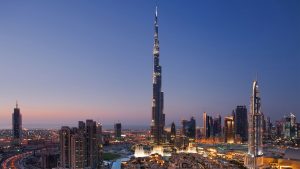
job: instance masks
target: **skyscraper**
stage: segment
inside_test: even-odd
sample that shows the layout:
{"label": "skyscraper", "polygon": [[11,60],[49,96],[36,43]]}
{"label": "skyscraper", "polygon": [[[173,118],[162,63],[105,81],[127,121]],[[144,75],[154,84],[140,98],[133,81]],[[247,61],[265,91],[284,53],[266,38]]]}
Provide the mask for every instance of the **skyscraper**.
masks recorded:
{"label": "skyscraper", "polygon": [[102,149],[102,125],[92,120],[87,120],[85,126],[85,123],[81,121],[79,123],[78,128],[75,127],[71,129],[67,126],[63,126],[59,132],[60,138],[60,163],[59,167],[66,168],[90,168],[97,169],[102,167],[102,158],[103,154]]}
{"label": "skyscraper", "polygon": [[191,117],[190,121],[186,120],[183,120],[182,123],[182,134],[190,139],[195,139],[196,137],[196,122],[194,118],[195,117]]}
{"label": "skyscraper", "polygon": [[83,134],[81,133],[75,133],[71,136],[71,140],[70,142],[71,146],[70,147],[71,157],[70,162],[71,160],[71,167],[75,169],[77,169],[84,168],[85,166],[86,161],[85,158],[85,138]]}
{"label": "skyscraper", "polygon": [[248,139],[248,125],[247,110],[246,106],[237,106],[235,110],[234,122],[235,133],[236,137],[240,137],[242,140],[243,141],[247,141]]}
{"label": "skyscraper", "polygon": [[12,122],[13,138],[13,145],[17,145],[16,146],[21,144],[22,138],[22,116],[20,110],[18,106],[18,103],[16,103],[16,108],[15,106],[14,111],[12,115]]}
{"label": "skyscraper", "polygon": [[245,165],[250,169],[256,169],[263,165],[262,157],[263,153],[262,140],[263,132],[262,134],[263,129],[263,125],[261,109],[261,100],[259,94],[258,81],[253,81],[252,93],[250,109],[248,125],[249,126],[248,145],[248,156],[246,156],[245,161]]}
{"label": "skyscraper", "polygon": [[213,136],[216,137],[221,137],[222,133],[222,129],[221,118],[221,116],[219,115],[213,119]]}
{"label": "skyscraper", "polygon": [[298,136],[297,127],[296,116],[292,113],[290,113],[291,123],[291,137],[293,138],[297,138]]}
{"label": "skyscraper", "polygon": [[203,115],[203,128],[204,132],[203,134],[204,138],[208,138],[212,136],[213,131],[212,130],[213,124],[212,126],[213,121],[211,116],[208,116],[206,112],[204,112]]}
{"label": "skyscraper", "polygon": [[121,134],[122,128],[121,123],[117,123],[114,125],[114,129],[115,139],[120,139],[121,138]]}
{"label": "skyscraper", "polygon": [[99,168],[102,162],[101,157],[102,159],[102,128],[101,124],[99,124],[92,120],[86,120],[86,154],[87,166],[91,166],[93,168]]}
{"label": "skyscraper", "polygon": [[59,132],[60,142],[60,167],[66,168],[70,168],[71,166],[71,129],[69,127],[65,126],[63,126]]}
{"label": "skyscraper", "polygon": [[290,113],[290,115],[285,116],[283,120],[284,126],[283,124],[284,138],[287,139],[295,138],[299,137],[297,136],[298,134],[297,129],[296,116],[292,113]]}
{"label": "skyscraper", "polygon": [[152,107],[152,111],[151,132],[151,137],[154,143],[158,145],[164,142],[165,140],[164,125],[165,127],[165,115],[163,112],[163,106],[164,102],[163,100],[164,94],[161,89],[162,85],[162,75],[161,77],[162,72],[162,68],[159,63],[159,50],[158,29],[158,15],[157,6],[156,8],[154,26],[154,40],[153,55],[154,59],[153,70],[153,92]]}
{"label": "skyscraper", "polygon": [[171,127],[171,136],[174,136],[175,138],[176,134],[176,127],[174,122],[172,122]]}
{"label": "skyscraper", "polygon": [[235,142],[234,129],[234,116],[228,116],[230,117],[225,117],[224,122],[224,139],[225,143],[233,143]]}

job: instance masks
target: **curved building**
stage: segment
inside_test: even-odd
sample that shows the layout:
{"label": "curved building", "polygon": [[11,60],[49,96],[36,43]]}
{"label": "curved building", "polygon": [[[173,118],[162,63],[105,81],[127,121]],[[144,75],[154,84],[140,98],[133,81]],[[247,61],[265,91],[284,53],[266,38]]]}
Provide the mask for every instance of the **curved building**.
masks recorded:
{"label": "curved building", "polygon": [[245,166],[250,169],[256,169],[260,168],[263,164],[263,158],[262,160],[263,150],[262,142],[263,130],[263,123],[262,119],[263,117],[261,111],[261,99],[259,95],[258,81],[254,81],[253,83],[251,100],[249,117],[248,124],[249,128],[248,135],[248,154],[245,159]]}

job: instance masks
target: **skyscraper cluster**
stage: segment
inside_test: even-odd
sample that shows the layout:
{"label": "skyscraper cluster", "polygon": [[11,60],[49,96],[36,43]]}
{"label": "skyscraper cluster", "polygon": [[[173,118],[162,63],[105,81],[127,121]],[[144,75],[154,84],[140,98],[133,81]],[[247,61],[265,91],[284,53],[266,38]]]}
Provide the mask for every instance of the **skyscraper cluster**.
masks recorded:
{"label": "skyscraper cluster", "polygon": [[159,63],[159,49],[158,28],[158,12],[156,7],[155,17],[154,28],[154,41],[153,54],[154,58],[153,71],[153,90],[152,107],[152,111],[151,132],[151,136],[153,143],[158,145],[164,143],[166,138],[164,130],[165,122],[165,115],[163,112],[164,99],[164,94],[161,89],[162,87],[162,68]]}
{"label": "skyscraper cluster", "polygon": [[207,115],[207,114],[205,111],[203,114],[203,129],[202,134],[203,138],[208,139],[208,138],[219,137],[222,135],[222,130],[221,117],[219,114],[218,116],[214,118],[211,116]]}
{"label": "skyscraper cluster", "polygon": [[224,117],[224,124],[222,127],[222,120],[220,115],[219,115],[215,117],[209,116],[205,111],[203,114],[203,121],[202,138],[207,139],[224,138],[224,142],[228,143],[243,142],[247,142],[248,137],[247,133],[248,133],[247,109],[246,106],[237,106],[235,110],[233,111],[231,115]]}
{"label": "skyscraper cluster", "polygon": [[289,140],[300,138],[300,123],[297,122],[296,116],[292,113],[288,114],[290,115],[286,115],[280,120],[275,121],[275,122],[273,125],[270,121],[269,127],[270,137],[273,138],[278,139],[278,138],[282,139]]}
{"label": "skyscraper cluster", "polygon": [[103,155],[102,148],[102,125],[92,120],[86,120],[86,122],[80,121],[79,120],[78,127],[71,128],[67,126],[63,126],[59,132],[60,140],[60,162],[59,167],[66,168],[84,168],[89,167],[95,169],[101,168],[102,164],[102,159]]}

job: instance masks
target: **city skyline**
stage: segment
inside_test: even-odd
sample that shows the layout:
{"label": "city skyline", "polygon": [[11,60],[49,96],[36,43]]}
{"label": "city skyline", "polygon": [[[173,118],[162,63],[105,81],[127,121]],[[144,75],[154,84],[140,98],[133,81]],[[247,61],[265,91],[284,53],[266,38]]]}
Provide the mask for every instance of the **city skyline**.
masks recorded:
{"label": "city skyline", "polygon": [[[4,3],[0,9],[9,18],[4,18],[4,27],[0,28],[0,34],[3,38],[0,49],[0,74],[3,79],[1,92],[5,97],[0,98],[0,127],[11,128],[11,115],[16,98],[22,110],[23,126],[40,123],[58,125],[65,124],[83,119],[91,118],[104,124],[113,124],[118,121],[126,125],[133,123],[148,126],[151,118],[151,49],[153,45],[153,9],[155,4],[151,2],[139,3],[133,0],[131,3],[116,5],[110,2],[74,4],[65,12],[62,6],[71,5],[63,2],[61,6],[53,5],[46,11],[44,5],[37,3],[32,6],[20,3],[18,8],[11,9],[10,3]],[[260,7],[255,7],[254,3],[247,7],[237,3],[242,8],[250,11],[233,10],[222,17],[222,12],[235,8],[230,6],[206,2],[207,10],[200,3],[188,4],[177,2],[173,4],[159,3],[160,21],[160,37],[163,57],[161,61],[164,66],[164,90],[167,94],[165,101],[166,126],[173,121],[178,124],[182,118],[188,119],[193,115],[197,122],[197,126],[201,126],[202,115],[204,111],[213,116],[220,113],[224,118],[238,105],[245,105],[249,108],[249,85],[257,73],[261,86],[263,103],[262,112],[273,120],[281,118],[283,114],[294,113],[299,116],[300,109],[297,104],[300,99],[300,74],[299,62],[300,51],[297,47],[300,43],[300,18],[292,2],[284,4],[278,2],[266,7],[267,11]],[[214,15],[209,8],[221,8]],[[32,13],[22,15],[20,13],[33,8]],[[50,27],[52,23],[61,23],[61,26]],[[266,14],[265,18],[260,18],[258,14]],[[194,15],[199,18],[193,20],[189,18]],[[92,5],[99,5],[103,12]],[[53,14],[52,9],[58,10],[58,14]],[[16,10],[14,14],[9,13],[9,10]],[[239,28],[238,36],[233,34]],[[175,12],[182,8],[179,14]],[[128,16],[122,16],[125,11]]]}

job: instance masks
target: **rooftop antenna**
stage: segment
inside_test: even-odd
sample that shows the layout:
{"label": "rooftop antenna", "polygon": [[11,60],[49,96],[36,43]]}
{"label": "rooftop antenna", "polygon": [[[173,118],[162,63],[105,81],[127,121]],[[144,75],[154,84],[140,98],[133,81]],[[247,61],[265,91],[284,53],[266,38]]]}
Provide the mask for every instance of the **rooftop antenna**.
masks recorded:
{"label": "rooftop antenna", "polygon": [[258,72],[256,72],[256,81],[258,81]]}

